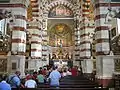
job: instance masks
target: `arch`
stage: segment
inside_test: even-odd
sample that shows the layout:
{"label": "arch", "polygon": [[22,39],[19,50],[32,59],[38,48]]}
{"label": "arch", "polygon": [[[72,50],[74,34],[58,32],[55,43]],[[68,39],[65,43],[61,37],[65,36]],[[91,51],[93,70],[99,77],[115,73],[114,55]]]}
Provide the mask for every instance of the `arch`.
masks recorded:
{"label": "arch", "polygon": [[47,9],[47,13],[48,12],[53,8],[59,5],[63,5],[66,6],[73,11],[74,16],[76,11],[74,8],[73,4],[69,3],[68,1],[64,1],[58,0],[59,1],[54,1],[48,5]]}
{"label": "arch", "polygon": [[67,17],[72,17],[73,19],[74,16],[73,11],[66,6],[62,5],[58,5],[58,6],[53,7],[50,11],[48,15],[48,17],[51,17],[49,18],[54,17],[59,17],[57,18],[62,17],[64,17],[62,18]]}

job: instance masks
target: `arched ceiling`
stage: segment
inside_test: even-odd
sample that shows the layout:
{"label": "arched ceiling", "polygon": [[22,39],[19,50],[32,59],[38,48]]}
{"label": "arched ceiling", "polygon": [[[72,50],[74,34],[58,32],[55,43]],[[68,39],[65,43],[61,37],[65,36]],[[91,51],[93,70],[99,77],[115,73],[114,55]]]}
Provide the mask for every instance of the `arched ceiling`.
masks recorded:
{"label": "arched ceiling", "polygon": [[[31,19],[32,21],[32,16],[33,10],[31,9],[35,7],[40,5],[37,5],[41,3],[40,9],[42,9],[42,12],[43,12],[47,13],[45,12],[49,13],[50,10],[55,7],[59,5],[63,5],[66,6],[73,11],[74,15],[77,14],[78,14],[78,13],[81,8],[81,3],[82,1],[82,5],[83,5],[82,8],[87,8],[89,11],[90,12],[88,17],[91,21],[91,18],[93,21],[94,17],[93,11],[94,9],[92,8],[94,8],[91,2],[91,0],[41,0],[38,4],[38,0],[29,0],[33,3],[30,3],[28,10],[28,19]],[[41,15],[41,12],[38,11],[40,11],[39,8],[36,12],[40,13]],[[84,3],[84,6],[83,4]],[[45,8],[42,8],[43,7]]]}

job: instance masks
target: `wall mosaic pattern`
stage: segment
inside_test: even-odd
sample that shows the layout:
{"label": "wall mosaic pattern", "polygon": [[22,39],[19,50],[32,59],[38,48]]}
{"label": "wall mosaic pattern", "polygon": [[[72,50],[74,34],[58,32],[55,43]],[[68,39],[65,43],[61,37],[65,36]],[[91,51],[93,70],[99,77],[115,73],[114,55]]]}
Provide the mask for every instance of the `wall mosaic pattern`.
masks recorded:
{"label": "wall mosaic pattern", "polygon": [[70,27],[63,23],[59,23],[55,25],[48,31],[49,37],[49,45],[52,46],[61,47],[65,47],[63,46],[67,47],[72,45],[72,31]]}
{"label": "wall mosaic pattern", "polygon": [[73,13],[68,7],[61,5],[57,5],[59,6],[54,7],[49,13],[48,17],[73,17]]}

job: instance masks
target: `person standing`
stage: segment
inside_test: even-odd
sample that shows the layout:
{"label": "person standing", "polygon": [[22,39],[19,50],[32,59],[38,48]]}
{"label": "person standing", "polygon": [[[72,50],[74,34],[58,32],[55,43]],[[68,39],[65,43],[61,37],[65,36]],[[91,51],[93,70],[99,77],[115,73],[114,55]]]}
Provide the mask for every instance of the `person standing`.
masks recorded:
{"label": "person standing", "polygon": [[61,76],[60,72],[57,70],[57,67],[53,67],[53,69],[48,78],[49,78],[50,86],[55,87],[59,87],[60,83],[59,83]]}
{"label": "person standing", "polygon": [[6,81],[7,76],[2,76],[2,81],[0,83],[0,90],[11,90],[11,87]]}
{"label": "person standing", "polygon": [[20,75],[21,75],[20,71],[16,71],[14,75],[10,75],[8,79],[8,82],[11,86],[11,88],[20,88],[21,84]]}
{"label": "person standing", "polygon": [[77,76],[78,75],[78,71],[76,66],[72,66],[74,67],[71,69],[72,76]]}

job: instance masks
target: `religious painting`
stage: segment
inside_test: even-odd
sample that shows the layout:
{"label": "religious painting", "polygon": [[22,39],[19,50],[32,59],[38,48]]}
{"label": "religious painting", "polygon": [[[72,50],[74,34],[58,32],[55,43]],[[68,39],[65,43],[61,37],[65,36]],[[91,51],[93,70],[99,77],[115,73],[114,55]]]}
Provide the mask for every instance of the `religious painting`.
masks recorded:
{"label": "religious painting", "polygon": [[49,44],[50,46],[59,47],[65,47],[73,45],[72,44],[72,40],[73,42],[72,37],[72,31],[69,26],[63,23],[59,23],[55,25],[48,31],[49,37]]}
{"label": "religious painting", "polygon": [[49,13],[48,17],[73,17],[73,13],[68,7],[61,5],[54,7]]}
{"label": "religious painting", "polygon": [[120,72],[120,59],[116,59],[114,60],[115,66],[115,70],[116,72]]}

